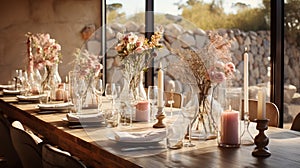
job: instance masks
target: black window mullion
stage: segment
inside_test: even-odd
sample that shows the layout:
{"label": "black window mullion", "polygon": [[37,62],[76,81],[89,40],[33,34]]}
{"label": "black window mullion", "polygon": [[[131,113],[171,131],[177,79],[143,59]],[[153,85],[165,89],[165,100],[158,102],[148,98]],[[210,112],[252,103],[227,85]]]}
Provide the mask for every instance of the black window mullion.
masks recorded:
{"label": "black window mullion", "polygon": [[274,102],[277,106],[280,112],[280,116],[279,127],[283,128],[283,120],[284,114],[283,107],[283,103],[284,81],[284,45],[283,41],[284,39],[283,18],[283,10],[284,4],[283,0],[275,0],[271,1],[271,69],[272,73],[271,78],[271,102]]}

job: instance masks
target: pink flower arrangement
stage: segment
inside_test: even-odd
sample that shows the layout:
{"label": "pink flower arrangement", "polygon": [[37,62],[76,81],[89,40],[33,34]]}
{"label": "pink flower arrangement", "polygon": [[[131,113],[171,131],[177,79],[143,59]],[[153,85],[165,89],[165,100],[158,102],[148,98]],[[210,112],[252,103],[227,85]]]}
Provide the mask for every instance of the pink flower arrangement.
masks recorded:
{"label": "pink flower arrangement", "polygon": [[210,77],[209,81],[212,83],[216,83],[217,84],[221,83],[227,79],[233,78],[235,70],[235,66],[231,61],[231,53],[230,55],[231,42],[224,37],[221,36],[217,34],[211,33],[210,35],[209,33],[210,43],[201,51],[205,54],[200,58],[203,59],[208,71],[208,73]]}
{"label": "pink flower arrangement", "polygon": [[44,67],[45,66],[52,66],[53,64],[61,62],[61,56],[62,58],[61,52],[61,48],[60,44],[57,43],[55,39],[52,39],[48,33],[44,34],[45,33],[39,33],[35,34],[27,33],[26,35],[29,39],[30,52],[29,56],[32,57],[34,67],[40,69]]}
{"label": "pink flower arrangement", "polygon": [[235,65],[231,62],[224,63],[220,61],[216,61],[214,65],[210,71],[210,80],[214,83],[221,83],[227,79],[233,77],[234,75],[235,69]]}
{"label": "pink flower arrangement", "polygon": [[121,58],[123,66],[123,74],[126,80],[127,78],[128,82],[130,82],[132,88],[134,88],[136,84],[133,79],[138,79],[139,77],[140,72],[148,68],[148,66],[151,61],[156,55],[156,53],[152,51],[157,48],[161,48],[163,46],[159,42],[162,37],[163,31],[162,27],[152,35],[150,40],[144,37],[140,37],[133,33],[132,32],[127,34],[118,33],[117,36],[118,40],[118,44],[115,47],[115,49],[118,53]]}
{"label": "pink flower arrangement", "polygon": [[75,60],[75,70],[79,72],[80,74],[80,76],[88,78],[98,77],[100,74],[101,69],[103,69],[103,65],[100,62],[100,58],[102,57],[88,52],[86,49],[82,51],[80,49],[76,49],[75,54],[74,52]]}
{"label": "pink flower arrangement", "polygon": [[140,37],[135,34],[131,32],[127,34],[118,33],[117,36],[119,42],[116,46],[115,48],[119,54],[123,59],[129,55],[132,54],[136,53],[140,54],[151,49],[157,48],[161,48],[162,46],[159,42],[159,41],[162,37],[163,30],[161,28],[160,30],[155,32],[154,35],[151,36],[151,41],[143,37]]}

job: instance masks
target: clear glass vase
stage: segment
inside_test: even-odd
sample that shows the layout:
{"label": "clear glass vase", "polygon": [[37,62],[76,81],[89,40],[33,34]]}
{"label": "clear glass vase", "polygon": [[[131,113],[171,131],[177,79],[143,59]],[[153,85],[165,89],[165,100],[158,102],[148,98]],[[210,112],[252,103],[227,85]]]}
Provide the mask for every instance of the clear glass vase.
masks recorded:
{"label": "clear glass vase", "polygon": [[58,86],[59,83],[61,83],[61,78],[58,72],[58,64],[55,64],[51,66],[46,65],[44,69],[44,78],[42,82],[41,81],[41,86],[43,93],[48,94],[46,95],[50,96],[50,100],[56,100],[56,90]]}
{"label": "clear glass vase", "polygon": [[210,84],[203,84],[202,88],[200,88],[200,92],[198,93],[199,109],[198,115],[192,120],[192,138],[194,139],[207,140],[212,139],[216,139],[218,134],[218,122],[220,118],[220,115],[223,110],[223,107],[225,99],[225,88],[223,84],[212,84],[208,83]]}

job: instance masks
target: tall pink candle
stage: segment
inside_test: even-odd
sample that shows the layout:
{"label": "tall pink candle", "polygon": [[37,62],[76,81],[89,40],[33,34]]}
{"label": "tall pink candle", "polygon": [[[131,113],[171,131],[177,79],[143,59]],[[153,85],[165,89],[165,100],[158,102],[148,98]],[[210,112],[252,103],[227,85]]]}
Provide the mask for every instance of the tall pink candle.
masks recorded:
{"label": "tall pink candle", "polygon": [[239,144],[239,128],[238,124],[239,118],[239,112],[230,109],[223,112],[222,111],[221,118],[221,133],[220,131],[221,136],[220,143],[228,145],[235,145]]}

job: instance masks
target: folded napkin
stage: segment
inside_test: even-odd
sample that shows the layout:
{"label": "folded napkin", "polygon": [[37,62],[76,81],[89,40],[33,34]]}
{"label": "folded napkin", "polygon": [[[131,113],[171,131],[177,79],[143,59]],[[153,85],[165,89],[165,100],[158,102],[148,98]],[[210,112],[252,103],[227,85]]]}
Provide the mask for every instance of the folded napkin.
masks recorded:
{"label": "folded napkin", "polygon": [[11,89],[15,88],[15,85],[11,84],[0,84],[0,89]]}
{"label": "folded napkin", "polygon": [[70,102],[65,102],[67,103],[56,103],[42,104],[38,104],[38,107],[41,108],[59,108],[68,107],[74,105]]}
{"label": "folded napkin", "polygon": [[26,96],[22,95],[18,95],[16,96],[18,100],[28,100],[26,101],[32,100],[30,101],[40,100],[38,99],[42,96],[40,95],[36,95]]}
{"label": "folded napkin", "polygon": [[20,90],[13,90],[3,89],[3,94],[20,94],[21,93]]}
{"label": "folded napkin", "polygon": [[79,114],[81,115],[69,113],[66,115],[69,122],[74,122],[89,123],[89,122],[92,123],[97,123],[97,122],[99,123],[103,121],[104,121],[104,117],[103,115],[99,113],[95,114]]}
{"label": "folded napkin", "polygon": [[166,137],[166,133],[165,130],[158,130],[160,131],[154,130],[156,131],[151,131],[133,132],[119,132],[115,131],[114,134],[115,140],[121,142],[157,142],[162,140]]}

